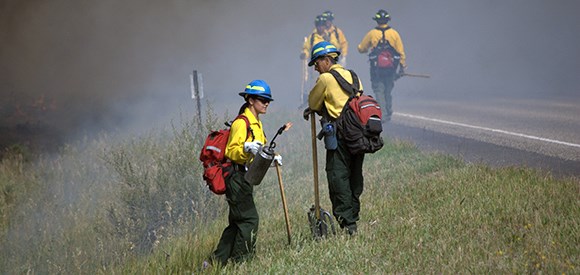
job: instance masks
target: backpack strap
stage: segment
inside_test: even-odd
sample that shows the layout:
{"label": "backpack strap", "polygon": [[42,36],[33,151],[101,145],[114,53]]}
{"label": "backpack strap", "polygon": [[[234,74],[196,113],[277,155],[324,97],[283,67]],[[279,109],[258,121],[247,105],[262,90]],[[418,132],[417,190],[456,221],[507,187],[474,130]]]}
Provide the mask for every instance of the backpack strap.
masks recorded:
{"label": "backpack strap", "polygon": [[[310,37],[310,46],[312,49],[314,40],[315,33],[312,33]],[[336,40],[339,41],[338,34],[336,27],[335,26],[334,34],[335,32]],[[323,39],[328,42],[331,42],[326,40],[326,37],[323,36]],[[330,40],[330,37],[328,37],[328,40]]]}
{"label": "backpack strap", "polygon": [[[252,129],[251,130],[250,124],[248,119],[245,115],[241,114],[234,119],[234,122],[237,119],[243,119],[245,121],[247,129],[247,137],[249,137],[250,133],[252,136],[252,141],[254,141],[255,137],[255,136]],[[232,123],[233,125],[233,120]]]}
{"label": "backpack strap", "polygon": [[348,70],[351,74],[353,81],[352,85],[334,69],[329,71],[329,72],[337,81],[343,90],[351,97],[355,97],[360,91],[360,93],[364,92],[360,90],[359,83],[359,79],[355,72],[351,70]]}
{"label": "backpack strap", "polygon": [[391,46],[389,41],[386,38],[385,34],[386,30],[392,29],[390,28],[392,27],[388,26],[385,28],[380,28],[378,27],[374,28],[382,32],[382,38],[380,42],[384,42],[385,43],[390,47],[392,48],[392,46]]}
{"label": "backpack strap", "polygon": [[[400,54],[390,43],[386,38],[385,34],[386,30],[388,30],[392,28],[389,26],[386,28],[381,28],[377,27],[374,29],[380,30],[382,33],[382,38],[380,42],[379,40],[379,43],[382,42],[386,44],[388,48],[394,52],[394,54],[400,55]],[[378,44],[377,45],[378,47]]]}

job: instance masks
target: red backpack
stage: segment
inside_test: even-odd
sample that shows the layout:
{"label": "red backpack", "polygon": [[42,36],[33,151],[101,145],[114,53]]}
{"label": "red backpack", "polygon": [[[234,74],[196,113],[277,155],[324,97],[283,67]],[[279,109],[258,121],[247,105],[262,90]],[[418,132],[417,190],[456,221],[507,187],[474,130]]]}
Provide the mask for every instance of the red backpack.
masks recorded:
{"label": "red backpack", "polygon": [[376,27],[376,29],[382,32],[382,37],[379,41],[375,48],[370,52],[369,57],[372,67],[373,66],[380,69],[385,70],[395,71],[399,65],[401,56],[388,41],[385,36],[385,31],[391,27],[383,28]]}
{"label": "red backpack", "polygon": [[[225,151],[230,133],[230,127],[233,122],[225,124],[229,128],[213,131],[208,135],[202,148],[199,158],[203,165],[204,169],[203,178],[210,190],[214,193],[220,195],[225,193],[226,188],[225,179],[232,171],[232,162],[225,157]],[[239,118],[245,121],[248,131],[248,136],[252,131],[247,117],[243,115],[238,115],[234,121]]]}
{"label": "red backpack", "polygon": [[377,151],[383,147],[384,143],[381,137],[382,127],[382,112],[380,107],[376,100],[371,96],[363,94],[363,91],[359,89],[359,80],[357,75],[351,70],[349,70],[353,80],[353,84],[348,83],[338,72],[334,70],[328,71],[333,75],[343,90],[350,96],[336,121],[339,136],[344,142],[350,153],[354,154],[373,153]]}

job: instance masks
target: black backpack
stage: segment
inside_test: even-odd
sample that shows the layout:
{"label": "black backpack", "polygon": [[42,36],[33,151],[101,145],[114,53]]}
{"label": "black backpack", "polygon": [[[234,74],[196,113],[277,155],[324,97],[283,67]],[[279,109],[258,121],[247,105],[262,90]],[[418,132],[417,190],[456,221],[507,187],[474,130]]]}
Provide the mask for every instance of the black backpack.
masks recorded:
{"label": "black backpack", "polygon": [[369,54],[369,60],[372,67],[382,70],[391,71],[396,71],[397,68],[400,62],[401,55],[391,46],[389,42],[385,37],[385,31],[391,28],[390,27],[384,28],[377,28],[376,29],[382,31],[382,37],[381,39],[375,48],[373,48]]}
{"label": "black backpack", "polygon": [[374,153],[383,147],[384,143],[380,135],[382,131],[382,114],[380,106],[372,96],[368,95],[364,95],[362,90],[360,90],[358,76],[351,70],[349,70],[353,80],[353,84],[348,83],[336,70],[330,70],[331,73],[345,92],[350,95],[342,110],[340,115],[336,121],[338,137],[343,140],[350,153],[355,154]]}

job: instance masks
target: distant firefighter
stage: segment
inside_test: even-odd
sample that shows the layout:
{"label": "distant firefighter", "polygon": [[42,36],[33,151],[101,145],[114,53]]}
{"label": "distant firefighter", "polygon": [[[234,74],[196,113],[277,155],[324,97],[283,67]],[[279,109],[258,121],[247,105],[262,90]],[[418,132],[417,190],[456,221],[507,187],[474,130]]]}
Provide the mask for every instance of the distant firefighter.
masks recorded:
{"label": "distant firefighter", "polygon": [[329,35],[335,39],[336,43],[326,40],[336,46],[341,53],[339,58],[339,62],[344,68],[346,65],[346,57],[348,54],[348,42],[342,30],[334,24],[334,14],[330,9],[321,14],[326,18],[326,30]]}
{"label": "distant firefighter", "polygon": [[337,46],[335,47],[342,53],[339,61],[344,67],[346,64],[346,57],[348,53],[348,42],[342,30],[337,27],[333,24],[334,14],[328,10],[322,14],[317,16],[314,21],[315,27],[309,35],[305,37],[302,51],[299,57],[304,61],[303,68],[303,85],[301,97],[302,102],[304,105],[307,97],[304,87],[308,86],[309,82],[312,82],[314,78],[309,77],[308,68],[305,66],[307,61],[310,57],[310,53],[313,46],[320,42],[325,41]]}
{"label": "distant firefighter", "polygon": [[325,41],[329,42],[333,44],[337,44],[336,38],[332,37],[328,34],[326,24],[327,18],[322,15],[316,15],[314,22],[315,27],[312,31],[306,38],[304,42],[302,51],[300,55],[300,59],[305,60],[309,59],[311,50],[314,45],[320,42]]}
{"label": "distant firefighter", "polygon": [[[390,121],[392,113],[392,97],[391,93],[394,86],[394,82],[398,76],[404,74],[407,67],[403,43],[399,33],[388,24],[391,18],[388,12],[381,9],[375,15],[372,19],[376,21],[377,27],[369,31],[362,40],[357,48],[360,53],[366,53],[370,50],[369,56],[371,81],[373,91],[382,109],[383,115],[383,122]],[[399,72],[397,74],[397,68],[399,68]]]}

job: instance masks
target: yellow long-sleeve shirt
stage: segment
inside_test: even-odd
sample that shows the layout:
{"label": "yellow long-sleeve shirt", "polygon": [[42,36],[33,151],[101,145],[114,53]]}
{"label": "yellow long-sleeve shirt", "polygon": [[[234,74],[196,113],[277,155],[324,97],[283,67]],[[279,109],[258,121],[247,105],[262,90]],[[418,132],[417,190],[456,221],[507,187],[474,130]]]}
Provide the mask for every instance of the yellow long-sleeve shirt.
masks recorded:
{"label": "yellow long-sleeve shirt", "polygon": [[[329,115],[334,119],[338,118],[349,96],[340,86],[336,79],[329,72],[320,74],[315,85],[310,92],[308,101],[310,109],[314,111],[321,111],[324,104]],[[342,67],[340,64],[335,64],[330,67],[331,70],[336,70],[348,82],[352,84],[353,80],[350,72]],[[361,83],[359,78],[359,84],[360,90],[363,90],[362,81]]]}
{"label": "yellow long-sleeve shirt", "polygon": [[244,152],[244,142],[258,141],[262,142],[262,144],[266,144],[267,141],[263,129],[261,121],[256,118],[248,107],[243,111],[243,115],[247,117],[254,136],[252,136],[252,133],[248,133],[246,124],[243,119],[236,119],[232,124],[230,130],[230,134],[224,155],[233,162],[243,165],[252,160],[253,154]]}
{"label": "yellow long-sleeve shirt", "polygon": [[[385,38],[396,51],[401,55],[400,63],[405,69],[407,66],[406,61],[406,57],[402,40],[398,32],[392,28],[385,31]],[[382,30],[372,29],[366,34],[360,43],[357,48],[360,53],[366,53],[370,49],[376,47],[379,42],[382,38]],[[383,29],[388,27],[388,24],[383,24],[378,26],[378,27]]]}
{"label": "yellow long-sleeve shirt", "polygon": [[348,54],[348,42],[342,30],[334,25],[332,25],[327,31],[330,37],[336,37],[337,44],[332,43],[334,42],[329,42],[336,46],[339,51],[341,52],[341,56],[346,57]]}
{"label": "yellow long-sleeve shirt", "polygon": [[[322,34],[319,34],[315,28],[310,35],[306,37],[306,39],[303,45],[303,49],[302,51],[307,60],[310,58],[310,54],[313,46],[322,41],[326,41],[334,45],[341,51],[341,55],[343,55],[341,47],[341,42],[339,41],[341,36],[342,31],[338,32],[338,37],[336,36],[334,31],[331,33],[325,30]],[[346,43],[346,47],[348,47],[348,42],[346,42],[346,39],[342,33],[342,37]]]}

